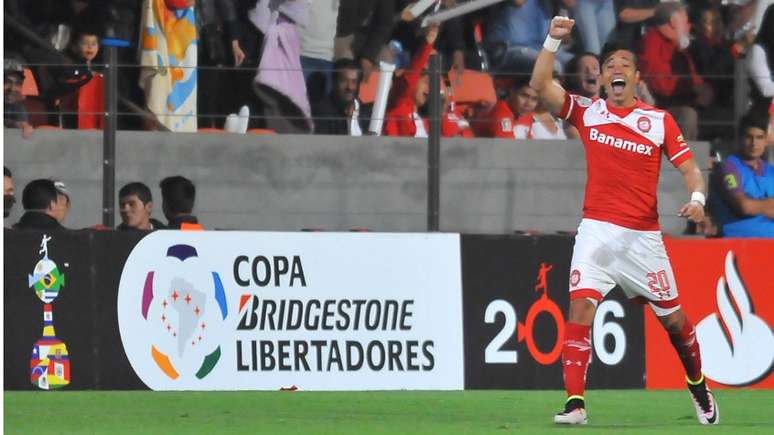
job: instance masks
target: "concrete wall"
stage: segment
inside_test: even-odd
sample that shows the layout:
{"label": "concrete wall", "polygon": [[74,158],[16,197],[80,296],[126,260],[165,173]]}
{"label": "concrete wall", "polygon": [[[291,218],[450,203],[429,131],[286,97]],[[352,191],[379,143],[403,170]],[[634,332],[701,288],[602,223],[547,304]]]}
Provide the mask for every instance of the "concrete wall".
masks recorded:
{"label": "concrete wall", "polygon": [[[117,188],[130,181],[142,181],[151,186],[156,203],[155,216],[161,220],[159,181],[165,176],[180,174],[192,179],[197,186],[197,214],[208,229],[297,230],[307,228],[338,230],[365,228],[375,231],[425,231],[426,225],[427,142],[410,138],[357,138],[326,136],[199,134],[122,131],[117,138]],[[442,140],[441,227],[443,231],[478,233],[508,233],[515,230],[574,231],[580,218],[585,180],[584,150],[578,141],[519,141],[483,139],[467,140]],[[4,163],[13,171],[19,202],[5,225],[16,222],[21,214],[21,192],[27,181],[43,176],[64,180],[73,192],[73,209],[65,224],[71,228],[87,227],[101,222],[101,180],[102,132],[36,130],[32,138],[24,141],[17,130],[4,130]],[[685,222],[675,214],[688,197],[679,172],[665,162],[660,183],[659,206],[663,231],[673,233],[681,232]],[[691,144],[702,169],[707,167],[708,143]]]}

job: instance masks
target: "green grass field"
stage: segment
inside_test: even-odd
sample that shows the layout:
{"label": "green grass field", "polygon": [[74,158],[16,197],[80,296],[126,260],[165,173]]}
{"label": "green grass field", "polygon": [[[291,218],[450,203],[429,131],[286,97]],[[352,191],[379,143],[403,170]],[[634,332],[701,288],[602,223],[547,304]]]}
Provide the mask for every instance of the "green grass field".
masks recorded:
{"label": "green grass field", "polygon": [[580,430],[586,433],[648,433],[681,434],[705,433],[720,434],[774,433],[774,391],[720,391],[716,393],[721,409],[721,426],[703,427],[698,424],[687,391],[674,391],[609,390],[587,392],[589,424],[582,427],[555,427],[550,419],[562,403],[563,392],[551,391],[379,392],[206,392],[202,393],[128,392],[4,392],[4,428],[6,434],[142,434],[354,433],[361,434],[384,433],[445,433],[518,433],[533,434]]}

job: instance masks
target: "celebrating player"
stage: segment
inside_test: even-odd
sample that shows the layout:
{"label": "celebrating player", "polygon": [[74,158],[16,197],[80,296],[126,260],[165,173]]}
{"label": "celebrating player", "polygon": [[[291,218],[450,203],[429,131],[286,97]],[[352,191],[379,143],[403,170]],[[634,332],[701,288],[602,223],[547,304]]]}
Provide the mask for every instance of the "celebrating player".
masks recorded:
{"label": "celebrating player", "polygon": [[564,381],[568,397],[564,410],[553,418],[557,424],[583,424],[587,422],[584,395],[587,368],[591,355],[590,331],[597,304],[618,284],[628,297],[648,303],[669,335],[686,371],[686,378],[700,424],[717,424],[719,420],[718,406],[701,373],[701,357],[694,327],[681,309],[675,280],[659,229],[657,207],[657,186],[662,153],[681,172],[690,193],[690,200],[679,210],[679,215],[696,222],[702,221],[705,201],[705,186],[702,176],[674,119],[669,113],[644,104],[635,98],[639,75],[635,53],[628,49],[608,46],[603,52],[601,81],[607,94],[606,100],[572,95],[552,81],[552,67],[562,38],[570,34],[575,21],[564,17],[554,17],[548,35],[534,66],[530,83],[553,112],[568,121],[579,130],[586,154],[588,179],[585,194],[583,216],[576,236],[570,274],[570,305],[562,352]]}

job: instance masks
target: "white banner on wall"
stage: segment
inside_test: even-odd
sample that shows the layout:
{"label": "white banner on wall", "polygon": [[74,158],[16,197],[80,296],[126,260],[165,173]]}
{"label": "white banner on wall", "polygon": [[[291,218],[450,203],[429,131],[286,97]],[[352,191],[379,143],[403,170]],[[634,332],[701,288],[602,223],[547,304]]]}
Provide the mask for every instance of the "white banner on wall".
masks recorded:
{"label": "white banner on wall", "polygon": [[145,384],[153,390],[273,390],[295,387],[306,390],[331,390],[464,389],[460,248],[459,234],[209,232],[156,231],[140,241],[126,260],[120,283],[117,308],[121,340],[132,367]]}

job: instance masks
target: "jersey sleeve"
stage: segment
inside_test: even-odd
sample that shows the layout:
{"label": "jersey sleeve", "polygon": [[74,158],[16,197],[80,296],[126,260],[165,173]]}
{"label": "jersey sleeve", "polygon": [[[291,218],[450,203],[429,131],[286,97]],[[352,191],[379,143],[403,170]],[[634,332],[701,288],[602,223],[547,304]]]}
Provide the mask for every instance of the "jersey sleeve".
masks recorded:
{"label": "jersey sleeve", "polygon": [[582,124],[582,117],[583,109],[591,104],[591,100],[585,97],[584,97],[566,92],[565,95],[565,100],[562,108],[558,114],[559,117],[567,121],[574,126],[577,127]]}
{"label": "jersey sleeve", "polygon": [[674,118],[667,112],[665,112],[664,123],[664,140],[662,148],[663,151],[673,166],[678,167],[684,162],[693,157],[692,152],[686,142]]}
{"label": "jersey sleeve", "polygon": [[729,193],[744,193],[742,182],[741,174],[738,167],[731,161],[726,160],[721,164],[720,171],[720,180],[722,190]]}

